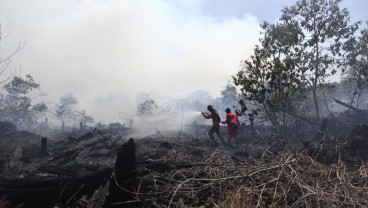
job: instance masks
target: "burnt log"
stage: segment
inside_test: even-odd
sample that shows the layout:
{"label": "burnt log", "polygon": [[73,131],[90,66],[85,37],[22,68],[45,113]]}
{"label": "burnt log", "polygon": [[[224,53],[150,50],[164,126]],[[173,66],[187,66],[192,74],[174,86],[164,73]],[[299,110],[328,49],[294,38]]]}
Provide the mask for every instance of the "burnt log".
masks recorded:
{"label": "burnt log", "polygon": [[337,99],[332,97],[335,102],[341,105],[354,111],[358,113],[362,113],[362,114],[367,116],[368,114],[368,113],[363,110],[356,108],[353,106],[345,103]]}
{"label": "burnt log", "polygon": [[93,138],[95,136],[94,131],[90,131],[92,132],[89,132],[85,134],[78,138],[77,139],[78,143],[79,142],[83,140],[87,140]]}
{"label": "burnt log", "polygon": [[82,149],[81,148],[77,148],[75,149],[69,150],[60,155],[54,157],[50,162],[54,162],[59,161],[58,163],[59,165],[63,165],[73,160],[78,156]]}
{"label": "burnt log", "polygon": [[105,148],[109,150],[103,153],[95,153],[89,154],[89,157],[109,157],[115,155],[119,148],[120,147],[116,147],[109,149],[110,148]]}
{"label": "burnt log", "polygon": [[23,204],[23,207],[52,207],[56,205],[63,207],[70,207],[75,205],[77,199],[84,195],[92,195],[96,189],[107,182],[113,170],[109,168],[87,176],[71,178],[54,179],[42,180],[34,178],[26,179],[8,179],[0,178],[0,198],[7,197],[6,199],[10,201],[14,205]]}

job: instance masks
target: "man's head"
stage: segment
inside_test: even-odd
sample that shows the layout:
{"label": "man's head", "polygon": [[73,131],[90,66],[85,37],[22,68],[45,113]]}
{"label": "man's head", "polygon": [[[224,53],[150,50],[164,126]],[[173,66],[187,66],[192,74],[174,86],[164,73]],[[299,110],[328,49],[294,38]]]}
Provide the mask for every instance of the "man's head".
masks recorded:
{"label": "man's head", "polygon": [[215,110],[214,109],[212,105],[208,105],[207,108],[207,110],[211,112],[211,111]]}
{"label": "man's head", "polygon": [[225,112],[228,113],[232,112],[231,111],[230,108],[226,108]]}

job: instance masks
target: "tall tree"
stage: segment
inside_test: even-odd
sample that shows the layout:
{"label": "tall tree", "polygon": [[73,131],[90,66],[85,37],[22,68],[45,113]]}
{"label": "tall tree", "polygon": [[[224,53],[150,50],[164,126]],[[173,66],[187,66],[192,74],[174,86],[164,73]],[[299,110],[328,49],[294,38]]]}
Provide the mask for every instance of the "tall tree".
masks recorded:
{"label": "tall tree", "polygon": [[[327,78],[337,72],[336,66],[340,63],[343,52],[343,45],[354,33],[358,28],[360,22],[349,25],[349,12],[345,9],[340,9],[339,4],[342,0],[298,0],[294,6],[286,7],[282,10],[282,15],[277,24],[270,24],[266,22],[262,25],[264,33],[260,46],[256,46],[254,53],[249,60],[244,61],[243,69],[234,77],[235,84],[242,87],[242,92],[246,94],[248,98],[254,99],[263,104],[270,115],[274,114],[275,110],[288,111],[296,106],[291,105],[295,99],[298,101],[303,98],[303,90],[311,90],[314,104],[316,117],[319,118],[320,116],[317,92],[319,85],[325,83]],[[278,123],[275,119],[271,119],[271,121]],[[270,117],[276,118],[276,115]]]}
{"label": "tall tree", "polygon": [[75,107],[77,103],[78,103],[76,98],[71,94],[67,94],[69,95],[62,96],[60,99],[59,103],[57,104],[56,105],[55,115],[59,118],[62,123],[62,132],[64,129],[65,125],[65,121],[68,119],[74,119],[74,118],[76,114]]}
{"label": "tall tree", "polygon": [[149,99],[145,101],[138,105],[137,110],[137,116],[144,122],[140,123],[141,127],[143,125],[148,125],[145,127],[152,127],[152,125],[167,128],[172,126],[177,115],[175,112],[172,112],[170,107],[166,106],[159,106],[153,99]]}
{"label": "tall tree", "polygon": [[89,123],[93,123],[94,122],[94,118],[92,116],[88,115],[86,111],[84,110],[83,110],[79,112],[78,115],[80,121],[82,125],[82,126],[86,126],[88,122]]}
{"label": "tall tree", "polygon": [[137,116],[140,117],[152,117],[156,115],[158,111],[159,108],[155,101],[153,99],[149,99],[139,104],[137,108]]}
{"label": "tall tree", "polygon": [[317,95],[318,84],[325,83],[327,77],[336,73],[337,71],[336,65],[337,67],[342,56],[342,46],[354,33],[358,28],[360,21],[350,25],[350,16],[348,11],[346,8],[340,9],[339,5],[342,0],[299,0],[294,6],[286,7],[282,11],[283,13],[280,21],[288,25],[294,25],[300,29],[303,33],[301,45],[305,53],[300,58],[298,70],[303,74],[303,78],[311,88],[314,102],[316,117],[320,117],[319,107]]}
{"label": "tall tree", "polygon": [[[355,86],[352,92],[351,101],[352,105],[355,101],[358,108],[359,106],[359,100],[364,89],[368,89],[368,28],[365,28],[360,31],[360,35],[356,37],[353,37],[348,41],[344,44],[344,48],[347,52],[346,57],[344,60],[345,62],[342,64],[345,77],[343,77],[343,81],[353,83]],[[368,20],[367,23],[368,26]]]}

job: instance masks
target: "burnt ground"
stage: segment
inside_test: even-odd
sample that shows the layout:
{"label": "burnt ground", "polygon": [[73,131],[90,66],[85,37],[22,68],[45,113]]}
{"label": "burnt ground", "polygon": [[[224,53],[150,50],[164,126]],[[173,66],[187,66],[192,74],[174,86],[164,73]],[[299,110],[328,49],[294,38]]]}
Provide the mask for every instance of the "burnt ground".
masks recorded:
{"label": "burnt ground", "polygon": [[191,132],[200,132],[192,134],[181,132],[160,132],[146,137],[129,139],[130,128],[124,128],[112,130],[95,129],[85,132],[75,132],[71,134],[60,134],[47,140],[47,151],[40,149],[41,139],[39,135],[23,131],[17,131],[15,126],[8,123],[0,123],[1,172],[0,183],[1,207],[185,207],[352,207],[368,207],[368,196],[366,196],[368,177],[368,120],[351,111],[327,118],[313,128],[304,127],[304,137],[285,139],[269,132],[265,126],[256,126],[257,134],[252,136],[248,127],[241,127],[241,143],[236,147],[224,146],[208,139],[206,126],[198,126]]}

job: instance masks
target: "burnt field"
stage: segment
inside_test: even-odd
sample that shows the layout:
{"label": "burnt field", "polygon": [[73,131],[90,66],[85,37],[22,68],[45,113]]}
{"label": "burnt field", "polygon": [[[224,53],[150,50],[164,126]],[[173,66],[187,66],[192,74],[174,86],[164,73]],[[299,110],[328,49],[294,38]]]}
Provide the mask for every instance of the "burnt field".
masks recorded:
{"label": "burnt field", "polygon": [[55,134],[54,138],[47,138],[24,131],[19,131],[10,123],[2,121],[0,130],[1,150],[0,207],[327,207],[361,207],[368,206],[367,188],[368,176],[368,122],[367,117],[348,111],[320,121],[313,127],[304,127],[293,139],[285,139],[272,132],[267,126],[255,125],[256,133],[252,135],[248,126],[240,127],[240,144],[236,147],[221,146],[217,141],[210,141],[206,133],[210,126],[192,126],[192,133],[178,131],[165,132],[158,129],[156,134],[139,138],[130,138],[131,128],[103,129],[93,129],[83,132],[63,133]]}

